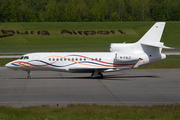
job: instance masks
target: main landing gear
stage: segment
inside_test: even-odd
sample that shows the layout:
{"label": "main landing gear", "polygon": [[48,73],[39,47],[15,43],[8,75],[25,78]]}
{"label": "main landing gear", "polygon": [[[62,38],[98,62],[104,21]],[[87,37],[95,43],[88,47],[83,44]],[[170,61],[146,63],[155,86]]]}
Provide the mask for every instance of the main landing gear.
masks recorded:
{"label": "main landing gear", "polygon": [[28,73],[27,79],[31,79],[30,70],[25,71]]}
{"label": "main landing gear", "polygon": [[92,73],[91,77],[94,78],[103,78],[103,74],[97,70],[96,70]]}

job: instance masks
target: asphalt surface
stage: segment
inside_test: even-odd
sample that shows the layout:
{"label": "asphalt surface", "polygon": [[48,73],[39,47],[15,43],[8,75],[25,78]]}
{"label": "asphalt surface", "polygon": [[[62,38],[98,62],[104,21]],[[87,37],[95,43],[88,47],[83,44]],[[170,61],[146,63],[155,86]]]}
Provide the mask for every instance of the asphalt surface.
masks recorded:
{"label": "asphalt surface", "polygon": [[65,106],[69,104],[89,104],[114,105],[142,105],[140,106],[149,105],[155,105],[180,104],[180,69],[136,69],[116,72],[104,73],[104,79],[92,79],[88,73],[67,73],[51,71],[32,71],[32,79],[26,79],[27,73],[24,71],[15,71],[4,67],[0,67],[0,106],[9,106],[16,107],[31,106],[35,106],[46,105],[55,106],[59,103],[59,106]]}

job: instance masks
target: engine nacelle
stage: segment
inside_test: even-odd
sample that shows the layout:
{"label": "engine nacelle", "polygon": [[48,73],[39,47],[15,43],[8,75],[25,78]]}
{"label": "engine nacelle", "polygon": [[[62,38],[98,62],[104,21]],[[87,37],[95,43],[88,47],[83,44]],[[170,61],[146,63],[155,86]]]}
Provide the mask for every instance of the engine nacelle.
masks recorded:
{"label": "engine nacelle", "polygon": [[110,46],[110,50],[111,52],[120,51],[126,50],[130,48],[133,44],[129,43],[111,43]]}
{"label": "engine nacelle", "polygon": [[116,61],[125,62],[135,61],[139,60],[139,56],[131,54],[126,54],[116,53],[115,58]]}

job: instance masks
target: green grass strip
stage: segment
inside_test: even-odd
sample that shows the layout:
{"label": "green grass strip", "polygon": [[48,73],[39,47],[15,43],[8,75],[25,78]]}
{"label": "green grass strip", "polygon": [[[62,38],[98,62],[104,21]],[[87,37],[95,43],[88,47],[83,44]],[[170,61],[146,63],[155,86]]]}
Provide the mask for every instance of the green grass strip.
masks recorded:
{"label": "green grass strip", "polygon": [[[28,22],[18,23],[20,22],[12,23],[6,22],[8,23],[1,23],[0,30],[13,30],[16,33],[12,36],[8,37],[0,38],[0,52],[23,52],[52,51],[74,51],[72,52],[81,51],[109,51],[109,47],[111,43],[122,43],[124,42],[129,43],[133,43],[138,41],[152,26],[156,22]],[[180,50],[180,33],[179,35],[180,27],[180,22],[178,21],[176,22],[167,22],[162,36],[161,42],[164,42],[166,46],[173,47],[177,50]],[[67,30],[71,32],[74,30],[75,32],[82,31],[82,35],[78,34],[61,34],[61,30]],[[43,35],[36,32],[40,30],[47,30],[51,35]],[[83,31],[91,31],[91,30],[95,31],[97,35],[85,35]],[[111,32],[107,35],[98,34],[98,31],[102,31],[100,30],[107,31]],[[17,34],[17,31],[24,33],[28,30],[28,34]],[[125,34],[121,34],[118,30],[122,30]],[[114,34],[110,31],[114,29]],[[4,34],[0,31],[0,35]],[[30,31],[34,31],[33,35]]]}
{"label": "green grass strip", "polygon": [[0,61],[0,65],[3,66],[9,62],[10,62],[19,58],[1,58]]}
{"label": "green grass strip", "polygon": [[66,107],[52,107],[46,106],[28,107],[16,108],[0,106],[0,119],[7,120],[26,120],[24,119],[33,120],[110,120],[129,119],[178,119],[180,118],[180,105],[170,105],[164,106],[166,105],[148,106],[113,106],[105,105],[107,106],[92,104],[94,105],[90,105],[81,104],[77,105],[69,105]]}

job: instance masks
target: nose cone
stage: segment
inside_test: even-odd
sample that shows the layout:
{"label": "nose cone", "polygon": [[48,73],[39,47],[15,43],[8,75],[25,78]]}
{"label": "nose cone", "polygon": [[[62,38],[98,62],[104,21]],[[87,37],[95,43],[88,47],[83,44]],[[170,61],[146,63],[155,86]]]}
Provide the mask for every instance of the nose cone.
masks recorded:
{"label": "nose cone", "polygon": [[17,69],[21,68],[21,66],[18,61],[14,60],[16,61],[12,61],[6,64],[5,67],[13,69]]}
{"label": "nose cone", "polygon": [[12,67],[11,62],[10,62],[6,64],[5,67],[11,68]]}

